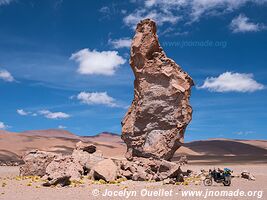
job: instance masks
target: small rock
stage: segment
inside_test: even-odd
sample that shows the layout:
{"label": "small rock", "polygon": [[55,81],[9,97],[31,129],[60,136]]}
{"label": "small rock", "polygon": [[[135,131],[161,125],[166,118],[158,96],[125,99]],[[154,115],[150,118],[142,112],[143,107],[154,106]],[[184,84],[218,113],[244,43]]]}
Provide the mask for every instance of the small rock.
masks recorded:
{"label": "small rock", "polygon": [[76,142],[76,150],[81,150],[87,152],[91,154],[95,152],[96,152],[96,146],[88,143],[85,143],[81,141],[80,140],[77,144]]}
{"label": "small rock", "polygon": [[172,179],[168,178],[163,180],[163,184],[175,184],[175,181]]}
{"label": "small rock", "polygon": [[241,174],[241,178],[247,179],[250,180],[254,181],[257,179],[251,174],[249,174],[251,173],[247,171],[243,171]]}
{"label": "small rock", "polygon": [[184,156],[181,156],[178,162],[179,164],[183,165],[188,164],[188,161],[187,156],[183,155]]}

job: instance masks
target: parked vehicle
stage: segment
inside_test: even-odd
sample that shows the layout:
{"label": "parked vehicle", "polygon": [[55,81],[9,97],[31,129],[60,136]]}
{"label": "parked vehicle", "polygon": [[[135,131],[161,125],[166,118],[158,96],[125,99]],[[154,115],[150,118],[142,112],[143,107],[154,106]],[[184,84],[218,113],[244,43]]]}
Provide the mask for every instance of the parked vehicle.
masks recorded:
{"label": "parked vehicle", "polygon": [[205,178],[203,182],[205,186],[211,186],[214,180],[217,183],[223,183],[224,186],[230,186],[231,184],[231,176],[232,170],[228,169],[229,168],[224,168],[224,170],[219,169],[217,170],[209,170],[209,175]]}

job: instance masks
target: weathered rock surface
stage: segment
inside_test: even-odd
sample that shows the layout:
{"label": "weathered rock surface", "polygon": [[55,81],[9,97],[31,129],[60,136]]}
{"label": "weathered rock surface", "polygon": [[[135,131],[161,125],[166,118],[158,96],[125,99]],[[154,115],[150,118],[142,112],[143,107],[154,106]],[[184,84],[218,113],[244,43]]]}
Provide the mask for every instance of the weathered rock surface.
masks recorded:
{"label": "weathered rock surface", "polygon": [[90,155],[87,151],[83,151],[76,149],[74,149],[72,154],[73,162],[78,163],[84,167],[82,168],[84,168],[89,171],[95,164],[103,160],[104,160],[103,156],[101,151],[95,151],[94,153],[90,153]]}
{"label": "weathered rock surface", "polygon": [[62,178],[63,177],[69,177],[69,179],[74,180],[79,180],[81,177],[83,173],[83,167],[80,163],[76,162],[74,162],[74,159],[70,156],[59,156],[51,162],[47,167],[46,170],[46,174],[48,178],[48,180],[52,180],[55,181]]}
{"label": "weathered rock surface", "polygon": [[53,160],[53,159],[58,155],[53,153],[42,151],[36,150],[32,150],[27,152],[26,153],[22,158],[24,162],[24,163],[20,168],[20,175],[23,176],[44,176],[46,173],[46,168]]}
{"label": "weathered rock surface", "polygon": [[136,32],[132,42],[130,64],[135,76],[134,87],[134,99],[132,104],[122,122],[122,138],[127,145],[127,149],[126,158],[130,160],[134,157],[151,157],[161,159],[170,160],[177,149],[181,146],[186,128],[190,121],[192,116],[192,109],[189,103],[191,88],[194,84],[190,76],[185,72],[172,60],[168,58],[160,46],[156,32],[156,23],[147,19],[142,21],[137,25]]}

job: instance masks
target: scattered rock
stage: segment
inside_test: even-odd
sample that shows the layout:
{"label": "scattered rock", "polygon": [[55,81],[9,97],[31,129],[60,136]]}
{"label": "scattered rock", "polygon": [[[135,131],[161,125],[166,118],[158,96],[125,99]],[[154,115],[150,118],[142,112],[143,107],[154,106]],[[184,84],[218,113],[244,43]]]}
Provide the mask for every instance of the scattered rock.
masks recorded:
{"label": "scattered rock", "polygon": [[250,180],[254,181],[257,179],[251,174],[249,174],[251,173],[247,171],[243,171],[241,174],[241,178],[247,179]]}
{"label": "scattered rock", "polygon": [[143,157],[170,160],[175,152],[181,145],[183,141],[185,130],[191,120],[192,114],[192,109],[189,103],[191,88],[194,84],[192,78],[178,65],[172,60],[168,58],[160,46],[156,32],[156,26],[155,22],[149,19],[144,19],[137,26],[135,35],[132,42],[131,51],[130,64],[135,76],[134,87],[134,99],[131,106],[125,116],[122,122],[122,138],[125,142],[127,146],[126,158],[130,161],[134,157]]}
{"label": "scattered rock", "polygon": [[176,183],[174,179],[166,178],[168,179],[163,180],[163,184],[175,184]]}
{"label": "scattered rock", "polygon": [[[162,160],[154,159],[150,159],[139,157],[141,158],[134,158],[133,161],[121,161],[120,164],[120,168],[119,175],[122,177],[130,178],[135,181],[162,181],[169,178],[175,180],[175,181],[179,181],[183,180],[182,174],[182,170],[180,169],[180,165],[173,162],[171,162],[161,159]],[[127,176],[124,175],[126,174]]]}
{"label": "scattered rock", "polygon": [[24,162],[24,163],[20,168],[20,175],[23,176],[44,176],[46,173],[46,168],[53,160],[53,159],[58,155],[53,153],[42,151],[36,150],[32,150],[27,152],[26,153],[22,158]]}
{"label": "scattered rock", "polygon": [[43,186],[49,187],[53,185],[61,185],[63,187],[69,185],[70,185],[71,181],[70,180],[70,176],[63,176],[56,179],[53,179],[44,183],[43,182]]}

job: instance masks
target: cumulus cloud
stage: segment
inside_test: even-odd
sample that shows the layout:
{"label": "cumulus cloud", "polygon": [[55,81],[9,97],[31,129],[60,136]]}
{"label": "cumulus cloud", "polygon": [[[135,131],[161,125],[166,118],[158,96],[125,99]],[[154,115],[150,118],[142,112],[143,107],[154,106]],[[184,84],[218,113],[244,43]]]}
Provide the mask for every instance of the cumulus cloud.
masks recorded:
{"label": "cumulus cloud", "polygon": [[30,114],[32,113],[30,112],[26,112],[25,110],[21,109],[17,109],[17,112],[19,115],[26,116]]}
{"label": "cumulus cloud", "polygon": [[11,2],[15,0],[0,0],[0,6],[3,5],[7,5],[11,3]]}
{"label": "cumulus cloud", "polygon": [[20,115],[25,116],[29,115],[34,117],[39,116],[40,116],[40,115],[45,117],[49,119],[65,119],[70,117],[70,115],[63,112],[52,112],[48,110],[41,110],[36,112],[32,112],[26,111],[23,109],[17,109],[17,113]]}
{"label": "cumulus cloud", "polygon": [[[125,16],[123,21],[127,25],[132,27],[136,25],[136,23],[140,21],[140,19],[147,18],[151,18],[155,20],[159,25],[166,23],[176,23],[181,20],[187,23],[198,21],[201,17],[206,16],[211,16],[223,14],[231,12],[238,9],[248,3],[251,3],[259,5],[267,3],[267,0],[167,0],[169,1],[163,0],[145,0],[143,5],[137,9]],[[179,15],[176,14],[179,13]]]}
{"label": "cumulus cloud", "polygon": [[230,27],[231,29],[234,33],[243,32],[256,32],[267,28],[262,24],[250,22],[249,18],[242,14],[241,14],[235,18],[231,21]]}
{"label": "cumulus cloud", "polygon": [[44,116],[45,117],[49,119],[66,119],[70,117],[70,115],[63,112],[52,112],[48,110],[42,110],[38,112],[39,114]]}
{"label": "cumulus cloud", "polygon": [[95,104],[99,104],[106,105],[112,107],[116,107],[118,106],[115,99],[108,95],[107,92],[91,92],[93,93],[85,92],[81,92],[77,95],[77,99],[81,102],[85,104],[91,105]]}
{"label": "cumulus cloud", "polygon": [[211,91],[220,92],[253,92],[255,91],[264,89],[264,86],[253,79],[253,74],[240,73],[226,72],[216,77],[209,77],[205,80],[203,85],[197,88],[202,89],[207,89]]}
{"label": "cumulus cloud", "polygon": [[129,48],[131,45],[131,41],[132,41],[131,39],[126,37],[127,38],[123,38],[111,40],[110,38],[109,43],[110,44],[116,49],[123,48]]}
{"label": "cumulus cloud", "polygon": [[4,69],[0,69],[0,79],[1,79],[7,82],[12,82],[16,80],[14,78],[11,74],[11,73]]}
{"label": "cumulus cloud", "polygon": [[7,125],[0,121],[0,129],[6,129],[10,126],[7,126]]}
{"label": "cumulus cloud", "polygon": [[71,55],[70,59],[74,60],[78,63],[79,63],[78,73],[88,75],[96,74],[101,75],[113,75],[118,67],[126,62],[126,60],[120,56],[119,56],[117,51],[104,51],[100,52],[95,50],[92,51],[88,49],[83,49]]}

